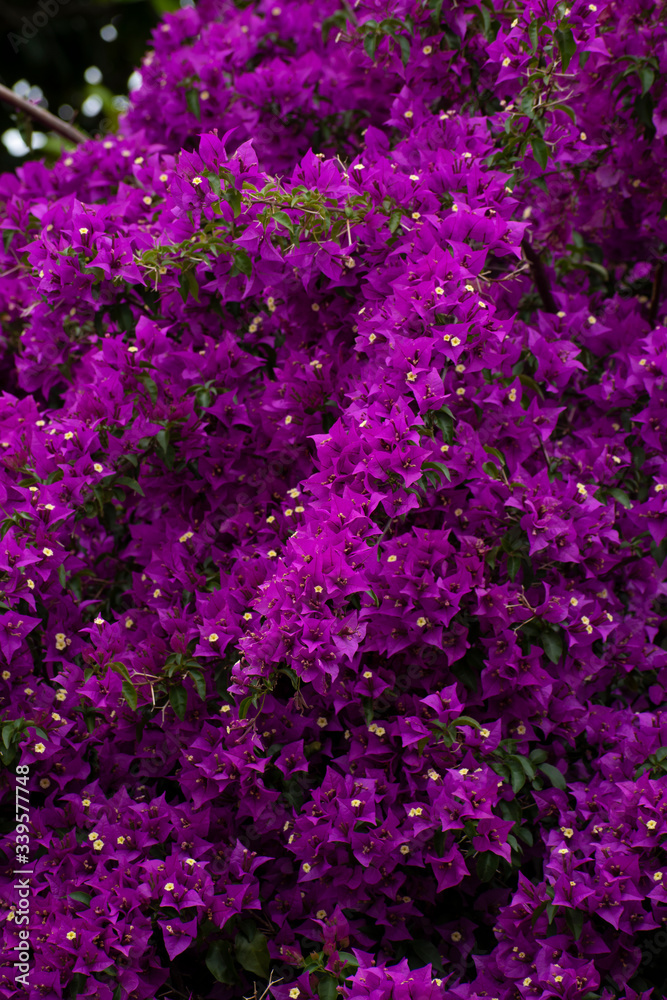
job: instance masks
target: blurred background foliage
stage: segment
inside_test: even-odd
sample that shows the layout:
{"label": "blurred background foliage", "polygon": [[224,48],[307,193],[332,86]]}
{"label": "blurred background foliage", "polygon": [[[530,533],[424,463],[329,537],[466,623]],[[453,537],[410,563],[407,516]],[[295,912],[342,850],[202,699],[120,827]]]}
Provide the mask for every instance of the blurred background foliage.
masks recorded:
{"label": "blurred background foliage", "polygon": [[[164,12],[194,5],[194,0],[0,0],[0,83],[41,106],[90,135],[116,131],[119,113],[127,106],[127,95],[140,81],[135,72],[146,49],[150,33]],[[12,170],[27,159],[44,158],[51,160],[59,154],[62,142],[52,134],[47,134],[31,121],[0,102],[0,171]]]}

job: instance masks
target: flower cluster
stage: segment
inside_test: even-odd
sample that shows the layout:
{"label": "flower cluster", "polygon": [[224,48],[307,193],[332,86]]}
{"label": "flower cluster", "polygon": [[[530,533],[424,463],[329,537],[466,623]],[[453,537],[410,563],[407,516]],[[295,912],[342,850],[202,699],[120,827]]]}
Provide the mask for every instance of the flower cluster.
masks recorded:
{"label": "flower cluster", "polygon": [[[35,162],[1,178],[0,627],[1,796],[12,802],[14,763],[31,765],[34,997],[118,1000],[179,996],[228,1000],[269,985],[274,1000],[541,1000],[636,1000],[662,981],[661,951],[648,945],[667,923],[667,582],[667,322],[664,304],[667,22],[654,0],[507,3],[503,0],[316,0],[204,1],[162,19],[119,134],[84,143],[49,169]],[[19,940],[10,836],[1,875],[0,931],[9,954]],[[12,999],[22,987],[2,971],[0,995]]]}

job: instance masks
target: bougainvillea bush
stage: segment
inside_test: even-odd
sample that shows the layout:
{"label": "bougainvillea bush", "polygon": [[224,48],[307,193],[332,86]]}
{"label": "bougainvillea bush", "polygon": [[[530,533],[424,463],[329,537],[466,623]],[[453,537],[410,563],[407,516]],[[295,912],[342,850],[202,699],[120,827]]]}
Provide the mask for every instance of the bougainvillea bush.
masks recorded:
{"label": "bougainvillea bush", "polygon": [[[228,1000],[267,994],[278,1000],[532,1000],[662,996],[667,942],[667,628],[667,308],[663,263],[667,242],[667,7],[655,1],[349,0],[202,1],[160,23],[121,133],[81,144],[50,169],[33,162],[0,179],[2,228],[0,458],[1,789],[6,811],[0,916],[6,956],[19,942],[13,809],[16,766],[30,773],[30,998]],[[0,981],[3,997],[26,994],[9,961]]]}

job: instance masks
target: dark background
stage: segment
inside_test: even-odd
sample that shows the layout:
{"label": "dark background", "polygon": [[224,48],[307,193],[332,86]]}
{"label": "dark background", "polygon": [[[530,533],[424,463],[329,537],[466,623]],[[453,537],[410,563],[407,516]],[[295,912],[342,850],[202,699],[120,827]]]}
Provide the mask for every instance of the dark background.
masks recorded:
{"label": "dark background", "polygon": [[[163,12],[194,5],[192,0],[43,0],[22,0],[0,0],[0,82],[11,89],[21,80],[43,91],[41,104],[57,116],[62,105],[69,105],[74,112],[71,122],[90,135],[115,130],[122,97],[127,96],[129,75],[139,65],[148,43],[149,35]],[[0,142],[0,172],[14,169],[28,158],[51,159],[59,153],[59,141],[50,138],[48,145],[22,156],[11,155],[4,142]],[[18,129],[30,145],[29,124],[0,102],[0,137],[10,129]],[[83,115],[82,104],[94,93],[103,101],[103,108],[93,116]],[[83,74],[91,66],[99,67],[103,79],[97,84],[87,83]],[[110,25],[118,34],[114,41],[105,41],[99,31]]]}

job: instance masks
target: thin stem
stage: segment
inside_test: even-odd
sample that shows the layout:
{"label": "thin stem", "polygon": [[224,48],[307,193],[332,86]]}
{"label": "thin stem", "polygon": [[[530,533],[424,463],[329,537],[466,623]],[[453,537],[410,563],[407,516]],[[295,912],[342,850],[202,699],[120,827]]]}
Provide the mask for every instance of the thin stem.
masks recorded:
{"label": "thin stem", "polygon": [[506,274],[496,277],[494,277],[491,271],[485,271],[480,274],[480,279],[487,283],[513,280],[523,274],[525,274],[529,267],[528,262],[524,262],[521,266]]}
{"label": "thin stem", "polygon": [[77,129],[58,118],[43,108],[21,97],[5,86],[0,84],[0,100],[32,118],[47,129],[57,133],[68,141],[77,144],[85,141],[88,137]]}
{"label": "thin stem", "polygon": [[557,313],[557,306],[552,294],[549,280],[543,264],[539,255],[533,248],[525,236],[521,243],[522,250],[529,263],[534,281],[543,303],[544,309],[548,312],[553,313]]}

